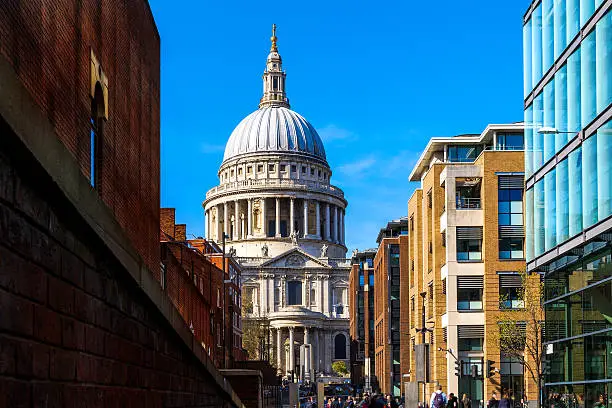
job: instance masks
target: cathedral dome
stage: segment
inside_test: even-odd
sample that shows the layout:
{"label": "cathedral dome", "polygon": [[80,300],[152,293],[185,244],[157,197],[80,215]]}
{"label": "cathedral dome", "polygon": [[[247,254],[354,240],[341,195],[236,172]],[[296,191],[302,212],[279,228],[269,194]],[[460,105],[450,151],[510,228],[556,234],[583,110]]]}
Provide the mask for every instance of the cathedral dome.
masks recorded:
{"label": "cathedral dome", "polygon": [[315,129],[305,118],[296,112],[282,106],[270,106],[261,108],[244,118],[233,131],[226,145],[223,162],[238,156],[251,153],[273,153],[294,152],[313,156],[326,162],[326,157],[323,143]]}

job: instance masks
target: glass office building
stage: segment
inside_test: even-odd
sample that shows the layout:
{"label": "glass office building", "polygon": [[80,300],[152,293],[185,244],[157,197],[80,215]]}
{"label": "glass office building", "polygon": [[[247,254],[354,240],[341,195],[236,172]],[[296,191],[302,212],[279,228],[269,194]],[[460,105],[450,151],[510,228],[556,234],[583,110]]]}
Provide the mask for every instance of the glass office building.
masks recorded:
{"label": "glass office building", "polygon": [[612,108],[612,0],[534,0],[524,17],[523,35],[524,71],[526,206],[526,254],[528,271],[539,272],[544,275],[545,297],[545,325],[546,359],[550,364],[550,371],[545,377],[544,397],[560,398],[567,406],[586,407],[612,407],[612,163]]}

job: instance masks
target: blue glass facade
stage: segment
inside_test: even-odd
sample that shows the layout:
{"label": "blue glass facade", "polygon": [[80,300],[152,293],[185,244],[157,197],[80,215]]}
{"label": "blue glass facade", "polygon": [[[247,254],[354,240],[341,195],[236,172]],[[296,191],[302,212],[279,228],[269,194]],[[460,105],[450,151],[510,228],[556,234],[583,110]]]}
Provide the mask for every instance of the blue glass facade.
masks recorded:
{"label": "blue glass facade", "polygon": [[560,393],[566,406],[599,407],[612,407],[612,241],[612,78],[612,0],[538,0],[533,2],[524,20],[523,34],[526,201],[525,209],[527,269],[544,273],[547,358],[551,364],[551,372],[545,376],[544,397]]}

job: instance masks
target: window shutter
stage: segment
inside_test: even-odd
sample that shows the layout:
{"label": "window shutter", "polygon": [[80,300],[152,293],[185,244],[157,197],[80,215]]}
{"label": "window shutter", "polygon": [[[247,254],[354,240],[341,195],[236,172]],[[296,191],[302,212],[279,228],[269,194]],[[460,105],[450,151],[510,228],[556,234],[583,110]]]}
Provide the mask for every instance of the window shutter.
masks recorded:
{"label": "window shutter", "polygon": [[522,279],[520,275],[518,274],[500,274],[499,277],[499,283],[500,287],[505,288],[518,288],[522,286]]}
{"label": "window shutter", "polygon": [[499,189],[524,189],[524,176],[499,176],[498,181],[498,185]]}
{"label": "window shutter", "polygon": [[458,289],[483,289],[483,276],[457,276],[457,283]]}
{"label": "window shutter", "polygon": [[525,236],[524,229],[524,225],[499,225],[499,238],[522,238]]}
{"label": "window shutter", "polygon": [[483,234],[483,230],[482,227],[456,227],[456,235],[458,239],[482,239]]}
{"label": "window shutter", "polygon": [[458,326],[458,338],[464,339],[467,338],[484,338],[484,325],[464,325],[462,326]]}

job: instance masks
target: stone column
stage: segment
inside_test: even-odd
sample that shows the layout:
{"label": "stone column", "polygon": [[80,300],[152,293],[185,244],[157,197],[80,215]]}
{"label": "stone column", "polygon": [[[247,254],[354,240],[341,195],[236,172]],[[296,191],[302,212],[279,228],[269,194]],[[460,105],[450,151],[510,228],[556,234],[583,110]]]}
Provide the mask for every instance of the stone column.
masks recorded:
{"label": "stone column", "polygon": [[324,364],[325,353],[324,350],[325,350],[324,343],[324,334],[323,330],[319,330],[318,333],[318,370],[321,372],[325,371]]}
{"label": "stone column", "polygon": [[[228,207],[228,203],[224,201],[223,205],[224,209],[223,220],[223,234],[227,234],[229,230],[229,220]],[[220,237],[220,243],[223,239],[223,237]]]}
{"label": "stone column", "polygon": [[282,344],[282,328],[278,328],[277,330],[276,337],[276,349],[277,367],[277,371],[280,372],[282,371],[282,353],[284,353],[284,348]]}
{"label": "stone column", "polygon": [[266,206],[266,199],[265,197],[261,199],[261,211],[262,227],[263,235],[267,237],[267,231]]}
{"label": "stone column", "polygon": [[320,218],[320,204],[318,200],[315,201],[316,211],[316,234],[317,238],[321,238]]}
{"label": "stone column", "polygon": [[326,202],[326,206],[325,211],[326,211],[325,216],[326,220],[325,221],[325,238],[327,241],[331,241],[330,232],[330,204]]}
{"label": "stone column", "polygon": [[343,244],[344,240],[344,225],[343,227],[344,219],[344,213],[342,208],[340,208],[338,209],[339,215],[339,243]]}
{"label": "stone column", "polygon": [[241,239],[246,239],[245,217],[244,214],[241,214],[240,217],[241,224],[240,225],[240,230],[241,234],[240,235]]}
{"label": "stone column", "polygon": [[235,214],[234,216],[235,220],[234,225],[233,237],[232,239],[236,240],[240,239],[240,210],[239,201],[235,199],[234,204],[234,210]]}
{"label": "stone column", "polygon": [[[310,345],[309,327],[304,327],[304,345]],[[307,364],[306,363],[306,357],[307,359],[306,352],[304,356],[304,361],[299,362],[304,366],[304,375],[307,370],[305,369],[311,370],[311,368],[310,364]],[[312,353],[312,349],[310,346],[309,350],[311,354]],[[310,363],[310,359],[308,359],[308,362]],[[305,346],[305,351],[307,348]]]}
{"label": "stone column", "polygon": [[220,243],[222,239],[222,233],[223,229],[221,219],[222,221],[221,214],[221,205],[217,205],[216,208],[216,218],[215,233],[215,237],[217,242]]}
{"label": "stone column", "polygon": [[294,327],[289,327],[289,371],[293,372],[295,376],[295,374],[294,343]]}
{"label": "stone column", "polygon": [[304,199],[304,218],[304,232],[303,236],[306,237],[308,234],[308,200],[306,199]]}
{"label": "stone column", "polygon": [[331,373],[332,369],[331,370],[331,365],[334,354],[333,345],[333,341],[331,332],[327,332],[325,336],[325,341],[324,341],[326,345],[325,349],[327,354],[325,362],[325,370],[329,373]]}
{"label": "stone column", "polygon": [[209,211],[205,210],[205,224],[204,222],[205,230],[205,237],[208,239],[210,239],[210,220]]}
{"label": "stone column", "polygon": [[247,213],[248,211],[247,218],[247,237],[251,237],[253,232],[252,225],[252,204],[253,200],[248,198],[247,203]]}
{"label": "stone column", "polygon": [[333,232],[333,242],[338,242],[338,207],[336,206],[334,206],[334,213]]}
{"label": "stone column", "polygon": [[316,360],[316,356],[318,356],[318,349],[317,333],[315,328],[312,328],[312,335],[313,341],[311,345],[310,363],[311,375],[311,381],[315,381],[315,371],[318,370],[315,365]]}
{"label": "stone column", "polygon": [[280,198],[276,197],[275,214],[275,236],[277,237],[281,237],[280,226],[280,216],[281,218],[280,211]]}
{"label": "stone column", "polygon": [[295,218],[294,211],[295,199],[296,198],[292,197],[290,199],[290,226],[289,230],[290,234],[294,233],[295,225]]}
{"label": "stone column", "polygon": [[329,295],[330,297],[329,288],[329,278],[325,277],[323,281],[323,313],[327,315],[329,315],[330,310],[329,309]]}

